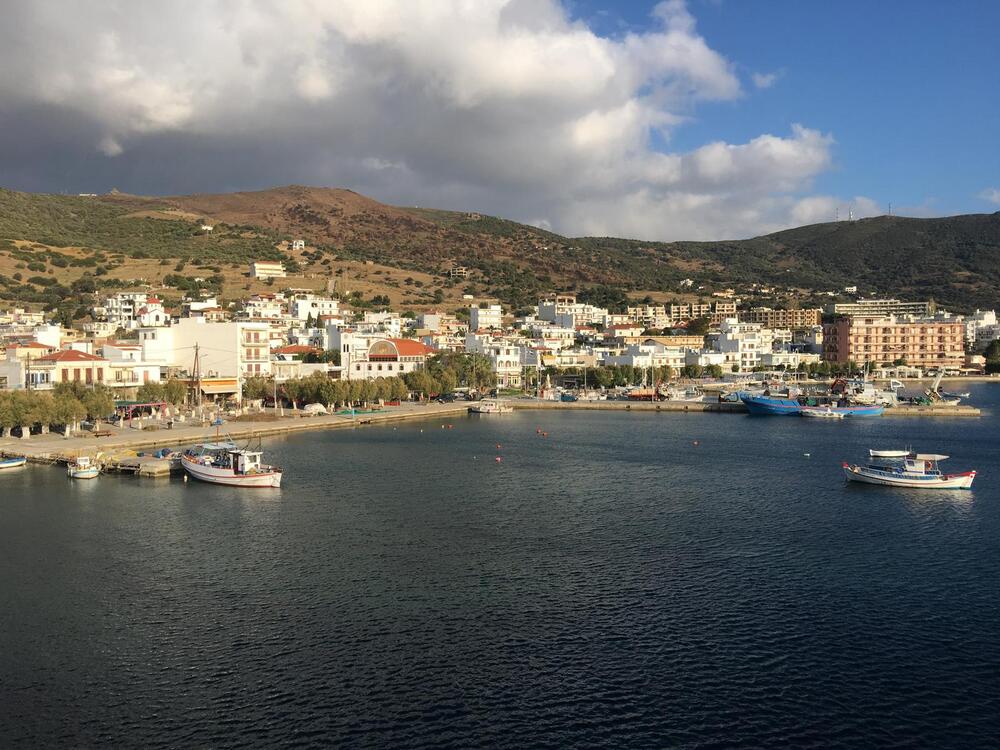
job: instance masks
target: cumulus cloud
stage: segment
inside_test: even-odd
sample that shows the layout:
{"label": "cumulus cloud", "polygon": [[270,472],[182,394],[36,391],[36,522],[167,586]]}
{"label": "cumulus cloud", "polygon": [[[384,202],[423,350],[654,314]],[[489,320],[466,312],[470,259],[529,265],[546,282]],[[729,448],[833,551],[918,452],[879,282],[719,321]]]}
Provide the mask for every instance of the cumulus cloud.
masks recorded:
{"label": "cumulus cloud", "polygon": [[979,198],[995,205],[1000,205],[1000,188],[993,187],[985,189],[978,194]]}
{"label": "cumulus cloud", "polygon": [[[175,0],[169,3],[66,4],[60,0],[37,0],[10,8],[0,29],[0,159],[0,182],[30,189],[122,189],[150,194],[254,188],[296,182],[350,187],[383,200],[501,214],[573,234],[598,233],[661,239],[736,237],[787,226],[821,212],[807,194],[814,178],[831,167],[833,137],[801,124],[775,134],[752,134],[742,143],[712,142],[686,153],[663,150],[676,127],[694,127],[699,102],[736,100],[745,95],[732,63],[698,32],[696,20],[683,0],[668,0],[654,7],[649,29],[608,39],[572,17],[558,0],[380,0]],[[770,75],[756,74],[757,88]]]}

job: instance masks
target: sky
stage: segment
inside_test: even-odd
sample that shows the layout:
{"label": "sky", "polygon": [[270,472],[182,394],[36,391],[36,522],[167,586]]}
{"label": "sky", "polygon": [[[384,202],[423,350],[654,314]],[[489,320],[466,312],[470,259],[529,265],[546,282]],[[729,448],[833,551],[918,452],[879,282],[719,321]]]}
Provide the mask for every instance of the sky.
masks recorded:
{"label": "sky", "polygon": [[485,212],[534,224],[569,235],[612,235],[654,240],[742,238],[804,224],[887,213],[928,216],[1000,211],[1000,3],[971,0],[818,3],[789,0],[291,0],[103,0],[4,0],[0,32],[0,187],[58,193],[121,191],[150,195],[253,190],[289,184],[347,187],[387,203]]}

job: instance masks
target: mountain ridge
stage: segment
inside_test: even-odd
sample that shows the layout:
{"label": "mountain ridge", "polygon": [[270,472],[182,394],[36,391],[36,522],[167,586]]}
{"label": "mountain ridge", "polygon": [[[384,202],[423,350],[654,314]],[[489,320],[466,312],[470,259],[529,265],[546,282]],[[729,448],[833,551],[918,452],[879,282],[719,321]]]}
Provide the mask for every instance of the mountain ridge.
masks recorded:
{"label": "mountain ridge", "polygon": [[[367,261],[441,277],[453,263],[474,270],[473,288],[496,295],[513,306],[523,305],[541,291],[606,285],[630,291],[677,290],[680,279],[691,278],[710,288],[742,282],[787,286],[819,292],[857,285],[884,294],[935,300],[958,309],[996,305],[1000,299],[1000,213],[930,218],[887,216],[802,226],[743,240],[661,242],[607,237],[570,237],[482,213],[390,206],[348,189],[290,185],[266,190],[155,197],[114,192],[96,196],[60,196],[0,190],[0,241],[59,247],[88,247],[127,256],[182,260],[203,257],[228,262],[256,257],[291,260],[306,267],[320,262],[320,254],[341,261]],[[286,243],[290,239],[305,239],[314,253],[293,258]],[[211,233],[200,230],[203,220],[220,226]]]}

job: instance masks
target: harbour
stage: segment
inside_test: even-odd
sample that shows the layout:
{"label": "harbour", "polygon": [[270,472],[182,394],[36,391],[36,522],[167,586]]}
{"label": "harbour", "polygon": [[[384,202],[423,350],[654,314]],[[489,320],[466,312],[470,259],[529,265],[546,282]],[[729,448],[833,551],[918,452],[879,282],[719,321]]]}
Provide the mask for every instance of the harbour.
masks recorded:
{"label": "harbour", "polygon": [[[738,721],[742,747],[825,745],[834,734],[842,745],[862,746],[875,737],[919,737],[927,746],[975,747],[992,734],[992,697],[1000,687],[996,673],[1000,518],[996,420],[846,419],[834,424],[793,419],[662,413],[634,407],[628,411],[556,408],[475,417],[463,415],[267,436],[264,454],[287,471],[281,489],[254,491],[199,483],[109,475],[92,482],[68,482],[63,472],[38,465],[0,474],[5,600],[18,614],[3,635],[5,745],[56,744],[69,733],[82,745],[279,744],[291,737],[321,737],[324,744],[384,746],[710,746],[726,742]],[[979,470],[972,490],[940,492],[846,483],[840,465],[870,448],[907,448],[951,454],[955,468]],[[1000,406],[996,385],[972,385],[972,400],[990,414]]]}

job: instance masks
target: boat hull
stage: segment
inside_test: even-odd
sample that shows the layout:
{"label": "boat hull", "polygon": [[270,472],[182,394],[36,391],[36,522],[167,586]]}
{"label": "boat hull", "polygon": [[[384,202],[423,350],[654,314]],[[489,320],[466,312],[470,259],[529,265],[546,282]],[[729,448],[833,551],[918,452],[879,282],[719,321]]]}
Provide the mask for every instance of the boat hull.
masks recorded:
{"label": "boat hull", "polygon": [[895,474],[891,471],[870,469],[866,467],[843,464],[843,470],[848,480],[863,483],[912,489],[971,489],[976,473],[975,471],[956,474],[937,474],[924,476],[908,474]]}
{"label": "boat hull", "polygon": [[[740,393],[739,398],[746,406],[748,411],[751,415],[766,416],[798,416],[808,409],[827,411],[827,406],[805,407],[796,400],[757,395],[746,393]],[[846,416],[854,416],[873,417],[882,415],[885,407],[881,404],[869,405],[829,406],[829,411],[835,414]]]}
{"label": "boat hull", "polygon": [[187,474],[200,481],[221,485],[251,488],[280,488],[282,473],[278,471],[263,472],[250,474],[235,474],[232,469],[205,465],[185,455],[182,459],[182,465]]}
{"label": "boat hull", "polygon": [[101,470],[97,467],[90,467],[86,468],[80,469],[69,468],[67,471],[67,475],[73,479],[95,479],[99,474]]}
{"label": "boat hull", "polygon": [[20,468],[26,465],[26,457],[21,457],[19,458],[15,458],[0,460],[0,470],[3,470]]}

